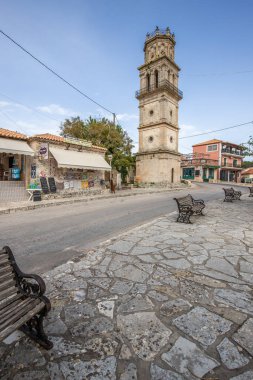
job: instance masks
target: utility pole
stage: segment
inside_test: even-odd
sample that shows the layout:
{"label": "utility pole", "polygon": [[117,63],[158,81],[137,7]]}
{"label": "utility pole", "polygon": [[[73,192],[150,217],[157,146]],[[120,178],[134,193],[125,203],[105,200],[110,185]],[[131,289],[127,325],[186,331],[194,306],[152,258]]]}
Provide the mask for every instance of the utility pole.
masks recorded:
{"label": "utility pole", "polygon": [[116,124],[116,114],[115,113],[111,114],[113,115],[113,124],[116,125],[115,122]]}

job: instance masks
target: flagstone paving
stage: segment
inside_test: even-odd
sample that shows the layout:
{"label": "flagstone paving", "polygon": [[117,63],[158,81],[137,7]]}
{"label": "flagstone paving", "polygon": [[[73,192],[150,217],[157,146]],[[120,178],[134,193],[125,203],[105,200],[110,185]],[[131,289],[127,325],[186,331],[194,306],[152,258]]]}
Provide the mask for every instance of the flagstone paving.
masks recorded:
{"label": "flagstone paving", "polygon": [[46,330],[54,344],[53,350],[45,351],[17,331],[0,345],[1,362],[0,367],[0,379],[84,380],[194,380],[198,379],[221,380],[253,380],[253,199],[243,195],[242,200],[231,204],[220,201],[214,201],[207,204],[205,216],[194,217],[191,225],[175,223],[176,214],[157,219],[107,242],[79,258],[54,269],[43,276],[47,284],[47,295],[53,304],[46,322]]}

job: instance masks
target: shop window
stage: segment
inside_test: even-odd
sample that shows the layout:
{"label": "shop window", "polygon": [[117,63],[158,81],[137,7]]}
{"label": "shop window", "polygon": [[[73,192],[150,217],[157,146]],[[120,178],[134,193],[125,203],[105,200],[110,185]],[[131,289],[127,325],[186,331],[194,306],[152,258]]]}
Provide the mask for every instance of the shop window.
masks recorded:
{"label": "shop window", "polygon": [[194,168],[184,168],[183,171],[183,179],[194,179]]}

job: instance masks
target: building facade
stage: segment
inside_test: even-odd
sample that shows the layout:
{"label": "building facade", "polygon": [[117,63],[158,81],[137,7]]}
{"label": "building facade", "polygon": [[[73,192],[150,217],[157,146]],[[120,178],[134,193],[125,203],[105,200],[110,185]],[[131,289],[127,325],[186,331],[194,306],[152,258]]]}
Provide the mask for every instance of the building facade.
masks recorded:
{"label": "building facade", "polygon": [[112,167],[104,160],[106,149],[92,145],[91,143],[83,140],[72,138],[67,138],[47,133],[33,136],[29,138],[29,144],[35,153],[34,157],[31,164],[31,182],[37,181],[41,177],[54,177],[56,182],[57,190],[70,189],[80,190],[92,187],[99,188],[105,179],[105,171],[110,171]]}
{"label": "building facade", "polygon": [[180,155],[178,151],[178,135],[179,131],[178,122],[178,104],[184,94],[178,89],[178,74],[180,69],[175,62],[174,58],[175,50],[175,36],[170,31],[168,27],[166,30],[161,30],[157,27],[153,33],[147,34],[144,46],[144,53],[145,61],[143,65],[138,68],[140,79],[140,90],[136,92],[136,97],[139,101],[139,150],[136,156],[136,176],[138,181],[148,183],[171,183],[180,181]]}
{"label": "building facade", "polygon": [[0,201],[18,201],[27,200],[28,194],[26,190],[40,188],[40,181],[41,177],[48,178],[53,177],[56,183],[57,191],[64,190],[84,190],[88,188],[100,189],[105,187],[105,172],[111,170],[111,166],[106,162],[105,157],[106,149],[102,147],[92,145],[90,142],[69,137],[64,137],[46,133],[29,137],[20,133],[0,128]]}
{"label": "building facade", "polygon": [[193,180],[199,182],[212,181],[216,182],[218,179],[218,173],[219,161],[210,157],[210,155],[206,154],[200,154],[193,153],[195,154],[191,154],[183,155],[181,159],[182,179],[189,180]]}
{"label": "building facade", "polygon": [[181,166],[182,168],[182,179],[189,179],[202,182],[205,181],[211,181],[216,182],[220,181],[233,182],[240,182],[241,171],[243,170],[242,166],[243,156],[243,147],[237,144],[215,139],[193,145],[193,150],[192,159],[183,157]]}

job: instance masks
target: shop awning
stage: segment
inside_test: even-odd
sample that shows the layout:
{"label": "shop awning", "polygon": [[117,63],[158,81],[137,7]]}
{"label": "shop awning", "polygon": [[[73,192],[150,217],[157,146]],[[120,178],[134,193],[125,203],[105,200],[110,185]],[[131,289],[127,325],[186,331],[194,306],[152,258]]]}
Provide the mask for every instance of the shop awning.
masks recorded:
{"label": "shop awning", "polygon": [[102,156],[96,153],[92,153],[80,151],[67,150],[53,147],[50,147],[49,149],[58,164],[58,167],[67,168],[77,168],[81,169],[100,170],[111,170],[111,167],[105,160]]}
{"label": "shop awning", "polygon": [[27,143],[26,141],[13,139],[1,138],[0,139],[0,153],[4,153],[21,154],[25,155],[34,156],[34,152]]}

